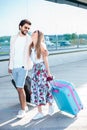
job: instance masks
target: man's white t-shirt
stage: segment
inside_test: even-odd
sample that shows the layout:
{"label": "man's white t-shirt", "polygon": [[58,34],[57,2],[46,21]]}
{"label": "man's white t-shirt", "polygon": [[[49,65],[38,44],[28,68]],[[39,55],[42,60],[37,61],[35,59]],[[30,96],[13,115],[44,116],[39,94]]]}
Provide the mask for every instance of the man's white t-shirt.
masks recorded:
{"label": "man's white t-shirt", "polygon": [[14,54],[15,52],[14,59],[14,68],[18,68],[24,66],[24,60],[23,62],[24,56],[24,50],[26,42],[26,36],[22,37],[23,36],[18,36],[14,44],[15,44],[15,50]]}

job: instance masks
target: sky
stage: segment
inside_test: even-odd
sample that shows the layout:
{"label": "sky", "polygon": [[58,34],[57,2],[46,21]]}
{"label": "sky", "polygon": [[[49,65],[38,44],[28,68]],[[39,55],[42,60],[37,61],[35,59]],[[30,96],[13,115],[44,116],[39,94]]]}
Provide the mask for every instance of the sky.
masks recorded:
{"label": "sky", "polygon": [[45,34],[55,34],[55,35],[68,33],[87,34],[87,9],[84,9],[68,5],[55,3],[46,1],[44,0],[0,0],[0,36],[4,36],[13,35],[17,33],[19,31],[18,28],[19,23],[21,20],[26,18],[30,20],[32,24],[30,31],[33,32],[33,31],[38,29],[42,31]]}

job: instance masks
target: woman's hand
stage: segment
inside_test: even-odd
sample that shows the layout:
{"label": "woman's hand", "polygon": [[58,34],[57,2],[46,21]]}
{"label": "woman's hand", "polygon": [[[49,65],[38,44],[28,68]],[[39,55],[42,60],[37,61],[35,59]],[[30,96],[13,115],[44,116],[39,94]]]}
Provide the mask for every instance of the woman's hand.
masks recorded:
{"label": "woman's hand", "polygon": [[47,81],[49,81],[53,80],[53,76],[50,74],[49,76],[48,74]]}

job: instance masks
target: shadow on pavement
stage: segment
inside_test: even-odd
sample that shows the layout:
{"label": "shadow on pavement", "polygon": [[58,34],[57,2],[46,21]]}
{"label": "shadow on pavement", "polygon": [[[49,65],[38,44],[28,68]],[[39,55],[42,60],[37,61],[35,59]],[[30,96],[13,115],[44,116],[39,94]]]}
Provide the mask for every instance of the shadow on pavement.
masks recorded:
{"label": "shadow on pavement", "polygon": [[27,115],[22,119],[17,119],[16,116],[17,113],[20,108],[20,106],[21,105],[17,104],[16,105],[8,107],[9,108],[5,108],[5,109],[0,111],[1,112],[0,119],[0,130],[2,129],[5,130],[29,130],[27,129],[32,130],[64,130],[66,128],[76,120],[76,118],[72,117],[71,117],[60,112],[59,111],[55,113],[51,116],[50,115],[46,115],[44,118],[36,120],[32,120],[33,115],[35,114],[35,110],[36,108],[30,105],[29,106],[29,112],[27,112]]}

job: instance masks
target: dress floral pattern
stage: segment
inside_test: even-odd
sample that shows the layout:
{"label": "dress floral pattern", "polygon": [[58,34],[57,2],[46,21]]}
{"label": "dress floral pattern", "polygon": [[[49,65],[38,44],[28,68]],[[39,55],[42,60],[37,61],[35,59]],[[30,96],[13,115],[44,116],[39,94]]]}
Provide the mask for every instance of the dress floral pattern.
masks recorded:
{"label": "dress floral pattern", "polygon": [[52,103],[53,99],[51,91],[51,87],[49,82],[45,80],[47,79],[47,73],[44,62],[40,62],[42,63],[38,63],[33,66],[32,75],[31,90],[31,102],[37,105],[44,105],[48,102]]}

